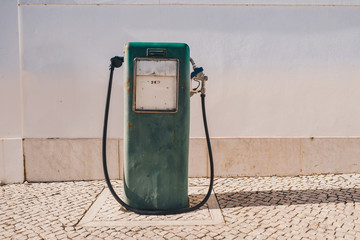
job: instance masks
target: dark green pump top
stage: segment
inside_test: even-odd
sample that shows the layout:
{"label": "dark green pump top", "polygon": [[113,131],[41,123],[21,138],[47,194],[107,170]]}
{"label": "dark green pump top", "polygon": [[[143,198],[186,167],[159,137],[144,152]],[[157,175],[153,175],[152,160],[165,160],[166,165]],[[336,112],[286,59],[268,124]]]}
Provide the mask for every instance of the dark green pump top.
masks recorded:
{"label": "dark green pump top", "polygon": [[125,55],[124,64],[125,68],[124,91],[124,188],[126,196],[126,203],[135,208],[142,209],[155,209],[164,210],[184,208],[188,206],[188,163],[189,141],[190,93],[190,51],[188,45],[181,43],[164,43],[130,42],[125,47]]}

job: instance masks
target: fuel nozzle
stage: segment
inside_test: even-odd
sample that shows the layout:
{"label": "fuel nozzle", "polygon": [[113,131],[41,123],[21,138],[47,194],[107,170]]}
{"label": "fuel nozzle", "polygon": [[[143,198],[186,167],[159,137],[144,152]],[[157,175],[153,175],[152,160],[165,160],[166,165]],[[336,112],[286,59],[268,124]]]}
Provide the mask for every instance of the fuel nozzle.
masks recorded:
{"label": "fuel nozzle", "polygon": [[[196,88],[192,88],[190,92],[190,97],[197,93],[205,94],[206,89],[205,87],[205,83],[208,79],[208,78],[204,73],[204,71],[202,67],[196,67],[196,65],[193,59],[191,58],[190,57],[190,61],[193,67],[193,71],[194,70],[191,74],[191,80],[198,82],[199,84]],[[200,87],[201,84],[201,87],[199,91],[198,88]]]}

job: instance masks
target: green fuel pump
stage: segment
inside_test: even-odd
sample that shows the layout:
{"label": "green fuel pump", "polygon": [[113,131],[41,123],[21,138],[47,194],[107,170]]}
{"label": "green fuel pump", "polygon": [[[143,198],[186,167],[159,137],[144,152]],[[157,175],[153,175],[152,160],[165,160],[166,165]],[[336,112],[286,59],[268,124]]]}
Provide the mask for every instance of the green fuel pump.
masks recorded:
{"label": "green fuel pump", "polygon": [[[106,102],[103,133],[103,166],[105,179],[110,191],[117,201],[126,209],[140,214],[151,215],[164,215],[182,213],[192,211],[204,205],[210,196],[213,186],[214,170],[210,139],[207,126],[205,107],[205,83],[207,79],[202,68],[198,68],[190,57],[190,51],[188,45],[181,43],[160,43],[130,42],[125,47],[125,57],[115,57],[111,59],[109,84]],[[113,189],[108,174],[106,158],[106,144],[108,117],[114,68],[120,67],[124,63],[125,67],[124,72],[125,77],[124,86],[124,180],[125,201],[121,200]],[[210,163],[210,185],[206,196],[200,203],[192,207],[188,207],[188,164],[190,113],[190,98],[193,94],[201,92],[202,110]],[[198,87],[192,90],[191,79],[198,82]],[[190,74],[190,62],[194,71]]]}

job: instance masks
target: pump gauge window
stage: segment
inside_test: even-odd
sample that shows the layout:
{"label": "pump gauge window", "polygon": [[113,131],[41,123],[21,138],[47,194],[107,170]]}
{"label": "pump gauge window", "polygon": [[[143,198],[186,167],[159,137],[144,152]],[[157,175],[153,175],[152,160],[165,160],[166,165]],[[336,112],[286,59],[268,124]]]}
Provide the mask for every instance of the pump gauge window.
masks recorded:
{"label": "pump gauge window", "polygon": [[168,112],[172,113],[177,112],[178,104],[178,76],[179,60],[177,59],[140,58],[136,58],[134,66],[134,93],[133,110],[136,112]]}

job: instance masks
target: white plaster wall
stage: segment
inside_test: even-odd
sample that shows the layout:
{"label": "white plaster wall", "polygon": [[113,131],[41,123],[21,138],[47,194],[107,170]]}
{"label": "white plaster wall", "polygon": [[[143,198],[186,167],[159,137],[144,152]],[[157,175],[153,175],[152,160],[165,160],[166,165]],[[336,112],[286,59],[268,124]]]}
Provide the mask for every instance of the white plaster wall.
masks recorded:
{"label": "white plaster wall", "polygon": [[[192,56],[205,70],[209,77],[207,105],[210,129],[212,137],[313,136],[360,136],[360,110],[358,106],[360,86],[360,7],[301,6],[301,0],[299,6],[265,6],[261,5],[249,6],[232,4],[217,6],[209,4],[189,5],[183,3],[176,5],[167,4],[141,5],[94,5],[90,4],[50,5],[25,5],[35,1],[22,1],[21,11],[24,100],[24,138],[97,138],[101,136],[105,97],[108,78],[109,57],[123,54],[124,43],[131,41],[160,41],[185,42],[189,44]],[[122,80],[123,70],[116,70],[110,121],[110,137],[122,137]],[[203,136],[199,97],[192,97],[192,137]]]}
{"label": "white plaster wall", "polygon": [[18,14],[17,2],[12,0],[1,0],[0,5],[0,181],[5,183],[10,182],[23,182],[24,176],[22,146],[21,102],[21,92],[19,60],[18,22]]}
{"label": "white plaster wall", "polygon": [[[213,138],[217,165],[216,174],[220,176],[253,175],[284,175],[359,171],[358,151],[360,131],[360,109],[357,104],[360,99],[360,3],[356,0],[160,0],[17,0],[1,0],[0,5],[0,95],[0,181],[22,181],[24,174],[23,166],[48,166],[44,162],[53,166],[53,171],[59,171],[58,166],[68,167],[70,162],[79,167],[54,178],[45,178],[42,172],[26,170],[33,179],[48,180],[91,179],[100,177],[99,172],[87,172],[80,164],[88,160],[82,152],[87,152],[95,165],[99,151],[86,151],[89,138],[96,145],[101,136],[108,75],[109,59],[115,55],[122,55],[124,44],[130,41],[157,41],[186,42],[191,47],[191,55],[199,66],[203,66],[209,78],[207,86],[207,105],[210,133]],[[207,156],[203,139],[196,139],[204,136],[200,108],[200,99],[196,95],[191,102],[191,134],[193,145],[190,152],[191,176],[205,176],[208,168],[199,168],[205,164]],[[122,138],[123,69],[115,71],[109,129],[109,138]],[[68,139],[69,143],[76,140],[76,149],[71,150],[66,143],[63,148],[53,147],[51,151],[45,145],[53,142],[47,138]],[[24,165],[22,157],[23,139],[29,142],[24,154],[30,156]],[[113,165],[121,160],[121,150],[119,146],[118,156],[111,159]],[[46,151],[52,157],[39,159],[38,155]],[[40,147],[32,147],[32,142],[46,142]],[[309,136],[321,137],[318,141],[308,140]]]}
{"label": "white plaster wall", "polygon": [[20,82],[19,59],[18,23],[17,5],[16,1],[10,0],[2,0],[0,3],[0,75],[0,138],[17,138],[22,136],[21,128],[21,117]]}

